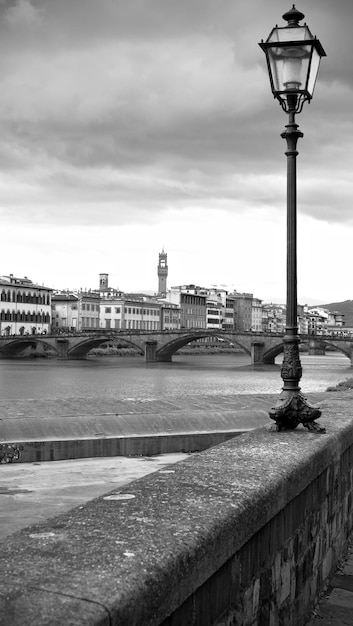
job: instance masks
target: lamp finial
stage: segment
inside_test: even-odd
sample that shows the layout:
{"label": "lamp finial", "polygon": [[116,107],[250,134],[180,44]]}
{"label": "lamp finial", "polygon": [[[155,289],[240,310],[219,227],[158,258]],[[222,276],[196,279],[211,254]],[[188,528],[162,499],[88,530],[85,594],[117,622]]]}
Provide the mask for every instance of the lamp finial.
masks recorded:
{"label": "lamp finial", "polygon": [[288,21],[288,27],[297,27],[300,20],[304,19],[305,15],[301,12],[296,9],[294,3],[292,9],[287,12],[282,16],[284,20]]}

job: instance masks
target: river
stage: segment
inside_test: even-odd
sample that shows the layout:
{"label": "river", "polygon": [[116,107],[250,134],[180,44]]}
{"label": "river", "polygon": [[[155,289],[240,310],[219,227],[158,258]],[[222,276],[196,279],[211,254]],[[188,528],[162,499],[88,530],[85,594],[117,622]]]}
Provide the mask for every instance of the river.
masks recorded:
{"label": "river", "polygon": [[[0,394],[3,399],[38,399],[83,398],[95,397],[96,401],[100,398],[147,400],[155,399],[162,400],[175,399],[179,397],[206,395],[218,395],[278,393],[282,385],[280,374],[281,354],[275,364],[254,369],[250,363],[250,357],[242,353],[203,356],[175,355],[171,363],[146,363],[141,357],[118,357],[114,356],[90,358],[78,361],[62,361],[47,359],[36,359],[0,360]],[[304,394],[321,391],[353,375],[349,359],[337,352],[330,352],[323,356],[301,355],[303,374],[301,385]]]}

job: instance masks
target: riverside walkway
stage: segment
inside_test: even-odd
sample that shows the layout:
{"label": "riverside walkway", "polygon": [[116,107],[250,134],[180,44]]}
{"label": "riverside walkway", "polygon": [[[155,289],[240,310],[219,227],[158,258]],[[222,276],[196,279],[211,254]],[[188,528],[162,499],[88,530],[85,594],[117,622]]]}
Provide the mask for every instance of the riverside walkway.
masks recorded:
{"label": "riverside walkway", "polygon": [[[29,464],[0,465],[0,530],[0,543],[15,532],[41,520],[45,520],[74,507],[83,507],[90,499],[122,486],[148,473],[155,472],[174,475],[174,464],[185,457],[183,452],[159,457],[153,457],[69,460],[58,463],[37,462]],[[314,609],[310,621],[306,622],[307,626],[345,626],[353,624],[353,557],[350,544],[335,573],[331,576],[321,601]],[[266,416],[266,412],[277,396],[262,395],[258,396],[225,396],[210,404],[210,397],[203,397],[189,412],[189,420],[196,424],[208,407],[213,415],[227,421],[232,413],[242,417],[249,429],[257,427],[250,421],[250,415],[258,411],[259,425],[270,425],[270,421]],[[60,410],[56,402],[26,401],[9,401],[8,407],[3,407],[0,419],[0,433],[6,420],[7,428],[11,421],[14,426],[24,419],[25,414],[33,424],[49,424],[48,420],[58,421]],[[353,392],[310,394],[310,401],[319,403],[324,413],[340,416],[343,409],[342,398],[345,402],[353,400]],[[74,421],[89,417],[94,421],[97,417],[97,407],[91,403],[84,405],[67,402],[67,417]],[[148,413],[148,405],[143,408],[140,402],[130,406],[130,416],[137,416],[141,424],[147,416],[166,415],[166,406],[150,405]],[[100,418],[116,409],[116,402],[110,405],[108,400],[104,407],[100,406]],[[325,441],[305,433],[305,441]],[[178,407],[174,407],[174,413],[178,413]],[[64,508],[58,509],[59,501]],[[82,490],[85,482],[87,490]],[[9,415],[4,419],[7,410]]]}

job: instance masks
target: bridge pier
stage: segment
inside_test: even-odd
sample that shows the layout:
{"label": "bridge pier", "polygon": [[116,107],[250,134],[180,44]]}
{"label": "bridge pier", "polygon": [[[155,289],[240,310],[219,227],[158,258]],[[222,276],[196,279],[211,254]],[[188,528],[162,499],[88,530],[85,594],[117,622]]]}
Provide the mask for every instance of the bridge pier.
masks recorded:
{"label": "bridge pier", "polygon": [[309,355],[325,355],[325,344],[320,340],[314,339],[310,339],[308,343],[309,347]]}
{"label": "bridge pier", "polygon": [[148,362],[156,362],[157,360],[156,354],[157,348],[157,341],[151,340],[153,341],[146,341],[145,346],[145,361]]}
{"label": "bridge pier", "polygon": [[262,342],[253,342],[251,345],[251,363],[254,365],[259,364],[263,364],[263,359],[265,344]]}
{"label": "bridge pier", "polygon": [[55,341],[56,348],[60,359],[67,359],[69,358],[68,354],[69,348],[69,340],[65,338],[57,338]]}

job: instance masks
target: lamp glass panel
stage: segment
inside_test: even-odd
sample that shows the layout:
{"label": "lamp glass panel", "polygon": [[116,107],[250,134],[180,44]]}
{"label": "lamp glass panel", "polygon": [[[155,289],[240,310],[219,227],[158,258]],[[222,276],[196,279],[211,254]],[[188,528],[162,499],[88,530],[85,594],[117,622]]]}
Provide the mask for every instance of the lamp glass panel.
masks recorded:
{"label": "lamp glass panel", "polygon": [[312,34],[307,26],[299,26],[297,27],[279,28],[277,27],[273,29],[269,36],[267,40],[268,43],[273,42],[282,42],[284,43],[290,41],[304,41],[312,38]]}
{"label": "lamp glass panel", "polygon": [[310,76],[308,77],[308,81],[307,90],[312,97],[313,93],[315,85],[319,67],[321,57],[315,47],[313,47],[312,57],[310,71]]}
{"label": "lamp glass panel", "polygon": [[306,89],[307,81],[307,76],[312,45],[292,46],[285,46],[271,47],[267,49],[268,57],[272,75],[273,85],[274,91],[293,91]]}

